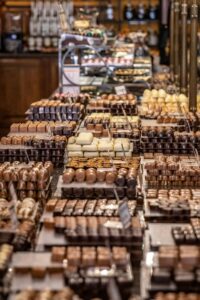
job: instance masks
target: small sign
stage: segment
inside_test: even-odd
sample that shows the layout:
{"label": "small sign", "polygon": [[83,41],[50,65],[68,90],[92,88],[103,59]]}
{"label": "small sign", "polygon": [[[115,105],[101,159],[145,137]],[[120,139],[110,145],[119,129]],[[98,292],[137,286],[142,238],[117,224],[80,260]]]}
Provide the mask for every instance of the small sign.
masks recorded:
{"label": "small sign", "polygon": [[131,215],[129,210],[128,205],[126,201],[122,201],[124,202],[120,202],[119,207],[119,213],[120,219],[123,225],[123,226],[125,229],[130,227],[131,223]]}
{"label": "small sign", "polygon": [[116,285],[116,280],[113,278],[112,277],[109,281],[107,288],[108,293],[109,297],[109,300],[122,300],[122,297],[121,297],[119,289],[117,283]]}
{"label": "small sign", "polygon": [[30,161],[29,156],[27,150],[25,150],[25,154],[27,158],[28,164]]}
{"label": "small sign", "polygon": [[53,134],[51,130],[51,128],[48,124],[47,127],[47,131],[49,135],[49,136],[53,136]]}
{"label": "small sign", "polygon": [[104,225],[106,228],[117,229],[123,229],[123,224],[121,222],[108,220],[108,221],[105,222]]}
{"label": "small sign", "polygon": [[123,86],[116,86],[115,89],[116,94],[120,96],[122,95],[126,95],[127,93],[126,87],[122,85]]}
{"label": "small sign", "polygon": [[11,198],[10,208],[11,216],[11,217],[13,228],[16,228],[18,223],[16,212],[15,210],[17,202],[18,198],[17,200],[17,195],[16,190],[12,181],[10,181],[9,184],[9,190]]}
{"label": "small sign", "polygon": [[62,77],[63,83],[63,92],[73,94],[74,96],[78,96],[80,93],[80,69],[79,65],[65,65],[63,71],[63,79]]}
{"label": "small sign", "polygon": [[105,168],[101,167],[103,168],[97,168],[97,171],[106,172],[111,172],[116,171],[116,168],[115,167]]}
{"label": "small sign", "polygon": [[117,210],[119,206],[117,205],[119,204],[107,204],[109,205],[105,205],[100,208],[103,210]]}
{"label": "small sign", "polygon": [[60,112],[55,113],[57,114],[58,121],[61,122],[62,122],[62,118],[61,117]]}
{"label": "small sign", "polygon": [[10,181],[9,186],[9,190],[11,197],[11,198],[13,202],[17,202],[17,197],[16,190],[12,181],[11,183]]}

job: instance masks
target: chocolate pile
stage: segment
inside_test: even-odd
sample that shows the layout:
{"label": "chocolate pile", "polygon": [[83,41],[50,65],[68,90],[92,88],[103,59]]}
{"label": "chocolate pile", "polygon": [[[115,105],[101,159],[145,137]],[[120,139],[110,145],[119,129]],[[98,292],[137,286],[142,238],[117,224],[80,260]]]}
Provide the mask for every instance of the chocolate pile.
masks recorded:
{"label": "chocolate pile", "polygon": [[197,246],[160,246],[158,253],[158,266],[153,268],[151,279],[152,283],[158,285],[164,285],[162,284],[168,285],[173,283],[177,289],[183,289],[188,292],[195,291],[193,290],[200,292],[199,286],[200,280],[200,248]]}
{"label": "chocolate pile", "polygon": [[194,164],[189,164],[183,160],[179,157],[165,156],[159,156],[152,162],[144,164],[147,174],[145,177],[147,184],[149,188],[167,188],[178,187],[182,188],[186,187],[191,188],[200,188],[200,179],[199,181],[200,170],[199,166],[194,162]]}
{"label": "chocolate pile", "polygon": [[[119,215],[118,208],[119,202],[115,199],[110,200],[106,199],[93,200],[79,199],[72,200],[66,199],[50,199],[46,204],[46,211],[51,212],[52,212],[54,216],[82,216],[80,215],[89,216],[117,216]],[[133,216],[135,212],[136,206],[136,202],[134,201],[130,201],[126,200],[128,205],[130,214]]]}
{"label": "chocolate pile", "polygon": [[131,220],[132,223],[130,228],[126,229],[122,227],[117,228],[117,225],[121,224],[119,217],[87,217],[83,216],[77,217],[69,217],[55,216],[54,218],[45,220],[44,227],[53,229],[56,233],[60,234],[65,233],[66,240],[70,243],[74,243],[87,242],[101,244],[108,240],[112,243],[118,243],[116,244],[131,242],[135,241],[141,243],[142,239],[143,232],[140,221],[138,217],[133,217]]}
{"label": "chocolate pile", "polygon": [[5,160],[11,162],[18,161],[23,162],[34,161],[38,161],[42,162],[51,161],[55,167],[59,167],[63,164],[66,144],[67,142],[67,138],[63,136],[54,136],[47,138],[41,138],[33,136],[9,136],[1,138],[0,145],[0,162],[4,162]]}
{"label": "chocolate pile", "polygon": [[192,218],[189,225],[181,226],[174,226],[172,229],[172,234],[176,244],[182,244],[182,245],[186,244],[199,245],[200,243],[200,219],[198,218]]}
{"label": "chocolate pile", "polygon": [[137,169],[135,168],[131,168],[127,169],[125,168],[121,168],[115,171],[115,170],[111,171],[104,170],[92,168],[87,168],[86,170],[82,168],[78,168],[75,170],[72,168],[66,168],[62,176],[64,185],[65,184],[69,184],[74,181],[81,183],[85,182],[88,184],[100,183],[104,182],[109,185],[115,184],[120,187],[124,187],[126,186],[133,189],[136,187],[137,183]]}
{"label": "chocolate pile", "polygon": [[19,199],[23,199],[27,197],[31,197],[35,199],[46,199],[49,194],[49,188],[50,178],[52,174],[53,170],[53,166],[51,162],[41,163],[31,162],[27,164],[18,162],[11,163],[7,162],[0,165],[0,186],[1,184],[0,193],[0,197],[8,199],[12,196],[10,193],[9,183],[13,182],[18,198]]}
{"label": "chocolate pile", "polygon": [[78,103],[74,103],[70,104],[68,103],[64,103],[59,100],[48,100],[45,99],[32,103],[29,111],[28,112],[28,119],[32,121],[68,121],[66,120],[74,121],[78,121],[82,116],[84,112],[84,107],[82,104]]}
{"label": "chocolate pile", "polygon": [[31,135],[36,134],[43,134],[47,133],[51,136],[52,135],[64,135],[68,137],[72,135],[76,126],[76,122],[74,121],[62,121],[64,122],[56,121],[28,121],[24,123],[13,123],[10,128],[10,133],[13,134],[19,133],[23,135],[23,133],[27,133]]}

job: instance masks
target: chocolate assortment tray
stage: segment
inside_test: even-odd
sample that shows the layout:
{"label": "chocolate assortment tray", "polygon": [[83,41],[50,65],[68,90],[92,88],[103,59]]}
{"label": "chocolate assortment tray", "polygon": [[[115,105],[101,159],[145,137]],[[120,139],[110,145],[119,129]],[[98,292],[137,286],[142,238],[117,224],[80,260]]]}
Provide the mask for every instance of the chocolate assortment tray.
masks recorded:
{"label": "chocolate assortment tray", "polygon": [[50,100],[58,100],[62,103],[68,103],[72,104],[79,103],[85,105],[87,104],[91,97],[90,96],[88,93],[81,93],[77,95],[76,95],[72,93],[66,92],[68,93],[60,93],[56,92],[55,91],[49,99]]}
{"label": "chocolate assortment tray", "polygon": [[[45,223],[45,219],[54,216],[64,216],[62,217],[69,216],[119,216],[119,206],[121,202],[118,203],[118,200],[114,199],[109,200],[107,199],[98,200],[78,199],[73,200],[67,199],[58,199],[54,198],[47,201],[42,219]],[[130,215],[134,216],[136,212],[136,208],[137,204],[136,201],[132,200],[122,199],[126,201],[128,206]]]}
{"label": "chocolate assortment tray", "polygon": [[11,258],[13,254],[13,248],[12,246],[7,244],[2,244],[4,245],[0,245],[0,291],[1,293],[1,288],[3,288],[4,284],[5,276],[7,275]]}
{"label": "chocolate assortment tray", "polygon": [[12,182],[14,187],[15,192],[19,199],[23,199],[27,197],[31,197],[40,200],[45,199],[49,196],[50,188],[51,177],[53,170],[53,166],[51,162],[46,162],[44,163],[40,162],[36,163],[36,162],[23,163],[17,162],[12,163],[6,162],[0,165],[0,196],[3,198],[8,198],[8,199],[12,196],[10,192],[10,182]]}
{"label": "chocolate assortment tray", "polygon": [[0,217],[1,221],[10,220],[12,220],[13,216],[13,212],[12,208],[14,209],[16,216],[17,220],[34,220],[38,221],[40,219],[42,210],[43,208],[43,203],[40,202],[42,201],[36,201],[32,198],[25,198],[21,201],[17,201],[16,203],[13,203],[1,198],[0,201]]}
{"label": "chocolate assortment tray", "polygon": [[127,138],[113,138],[109,137],[105,138],[96,138],[92,132],[83,131],[78,133],[77,137],[70,137],[68,141],[67,150],[67,157],[84,157],[88,158],[105,157],[123,157],[121,156],[127,157],[131,157],[135,149],[133,143]]}
{"label": "chocolate assortment tray", "polygon": [[[127,138],[139,141],[140,137],[140,130],[139,132],[140,121],[138,117],[136,116],[113,116],[109,113],[92,113],[92,114],[86,117],[85,118],[83,122],[84,128],[86,130],[93,133],[94,137],[110,137],[108,136],[115,138]],[[138,147],[139,149],[139,144]]]}
{"label": "chocolate assortment tray", "polygon": [[[64,300],[70,300],[74,298],[72,297],[76,297],[77,300],[80,300],[79,296],[75,293],[75,291],[66,286],[66,287],[57,291],[50,291],[47,289],[46,289],[39,291],[38,290],[36,291],[32,289],[24,289],[16,293],[12,293],[9,297],[8,300],[47,300],[55,300],[59,299]],[[92,298],[88,300],[94,300]]]}
{"label": "chocolate assortment tray", "polygon": [[155,89],[149,90],[151,89],[146,89],[143,94],[141,102],[141,105],[138,110],[139,110],[139,115],[144,118],[151,119],[157,119],[160,115],[167,114],[178,114],[183,116],[187,113],[189,112],[189,101],[186,95],[182,94],[178,94],[174,91],[171,91],[174,93],[169,93],[162,89],[157,90]]}
{"label": "chocolate assortment tray", "polygon": [[19,251],[23,251],[28,250],[33,246],[35,242],[37,226],[35,220],[20,220],[20,222],[13,222],[13,220],[1,220],[0,223],[0,244],[8,243],[12,245],[13,245],[14,249]]}
{"label": "chocolate assortment tray", "polygon": [[[103,158],[100,157],[87,159],[77,157],[75,158],[71,158],[66,165],[66,171],[64,171],[63,177],[59,177],[56,194],[65,198],[73,199],[75,198],[100,199],[105,198],[112,199],[116,197],[116,191],[120,199],[126,197],[133,200],[136,196],[136,189],[138,180],[137,176],[139,169],[139,158],[118,158],[120,159],[113,158],[111,159],[107,157]],[[120,183],[115,182],[117,179],[117,173],[119,178]],[[132,174],[126,179],[125,181],[126,174]],[[130,184],[126,184],[130,181]]]}
{"label": "chocolate assortment tray", "polygon": [[11,162],[18,161],[22,162],[37,161],[43,162],[50,161],[54,164],[55,167],[58,167],[62,165],[64,161],[65,148],[67,143],[67,138],[63,136],[44,137],[30,136],[9,136],[1,138],[0,149],[0,162],[8,161]]}
{"label": "chocolate assortment tray", "polygon": [[90,158],[89,159],[76,157],[77,158],[72,158],[68,160],[67,165],[66,163],[65,168],[75,168],[73,169],[82,168],[113,168],[117,169],[122,168],[128,168],[138,166],[139,169],[140,159],[140,157],[124,158],[123,157],[117,158],[102,157]]}
{"label": "chocolate assortment tray", "polygon": [[159,246],[158,252],[154,253],[153,264],[151,268],[150,282],[149,291],[154,293],[159,291],[164,292],[176,291],[193,292],[200,292],[199,277],[199,246],[188,246]]}
{"label": "chocolate assortment tray", "polygon": [[89,185],[97,183],[105,183],[109,185],[113,185],[114,184],[119,187],[127,187],[131,189],[135,188],[137,184],[137,177],[138,173],[137,166],[135,168],[133,167],[128,169],[124,168],[121,168],[115,171],[110,171],[108,168],[108,172],[106,169],[102,170],[98,168],[97,169],[93,168],[89,168],[85,169],[81,168],[77,168],[75,171],[73,168],[66,168],[63,173],[62,178],[63,184],[70,184],[74,182],[80,183],[80,187],[81,187],[81,183],[85,183]]}
{"label": "chocolate assortment tray", "polygon": [[176,131],[178,129],[174,127],[150,127],[146,126],[142,128],[141,137],[141,151],[144,153],[154,153],[159,152],[157,153],[172,154],[193,154],[195,147],[199,152],[199,132],[193,133],[189,133],[185,131],[182,132]]}
{"label": "chocolate assortment tray", "polygon": [[176,292],[170,293],[158,292],[160,293],[156,293],[153,298],[155,300],[168,300],[170,298],[172,300],[178,300],[180,299],[185,300],[192,299],[190,300],[194,299],[192,300],[198,300],[200,296],[200,294],[195,292],[190,293]]}
{"label": "chocolate assortment tray", "polygon": [[133,64],[133,56],[132,58],[128,58],[112,57],[106,57],[104,58],[83,58],[81,64],[83,66],[99,66],[106,67],[110,66],[114,67],[121,66],[132,66]]}
{"label": "chocolate assortment tray", "polygon": [[114,115],[120,115],[120,116],[125,114],[130,115],[136,115],[137,111],[136,100],[136,96],[132,94],[128,94],[120,96],[113,94],[102,94],[100,97],[93,100],[90,100],[86,108],[86,112],[88,113],[97,112],[109,112],[113,114]]}
{"label": "chocolate assortment tray", "polygon": [[189,131],[195,132],[199,131],[200,127],[200,115],[197,111],[197,113],[187,112],[187,113],[183,115],[181,114],[166,114],[164,113],[160,115],[157,119],[157,121],[159,124],[176,123],[177,123],[177,126],[184,131],[184,130]]}
{"label": "chocolate assortment tray", "polygon": [[[141,246],[143,234],[143,229],[142,225],[138,216],[131,218],[131,223],[130,228],[124,229],[119,217],[97,217],[93,216],[87,217],[83,216],[77,217],[70,217],[57,216],[44,219],[43,228],[47,231],[51,232],[51,235],[55,236],[65,237],[67,244],[74,245],[78,245],[79,243],[83,245],[96,245],[94,244],[105,245],[108,241],[112,245],[130,245],[131,242],[134,247],[134,244],[140,248]],[[47,242],[46,246],[50,242],[46,238]]]}
{"label": "chocolate assortment tray", "polygon": [[110,75],[110,80],[115,82],[126,83],[138,82],[147,81],[151,81],[151,69],[139,68],[135,68],[127,68],[119,69],[115,69],[112,75],[111,77]]}
{"label": "chocolate assortment tray", "polygon": [[154,161],[145,163],[145,169],[146,171],[145,180],[148,188],[199,188],[200,186],[199,176],[200,172],[200,168],[196,159],[187,160],[178,156],[157,156]]}
{"label": "chocolate assortment tray", "polygon": [[193,217],[198,217],[200,213],[200,190],[197,189],[193,190],[188,189],[170,190],[165,190],[149,189],[146,191],[145,212],[145,218],[148,220],[153,220],[163,222],[168,222],[174,220],[175,222],[187,220]]}
{"label": "chocolate assortment tray", "polygon": [[[31,285],[33,290],[38,290],[38,287],[45,287],[46,282],[52,283],[51,290],[58,290],[64,288],[65,284],[73,288],[83,288],[90,287],[95,284],[97,288],[106,286],[110,278],[115,278],[121,286],[127,286],[133,283],[133,275],[130,263],[130,256],[125,247],[114,247],[110,248],[104,247],[53,247],[51,252],[36,253],[18,252],[14,254],[11,264],[13,271],[13,277],[11,283],[11,291],[18,291],[26,288]],[[54,283],[52,282],[53,276],[56,276],[59,281],[54,279]],[[24,260],[24,255],[26,255],[26,260]]]}
{"label": "chocolate assortment tray", "polygon": [[45,99],[32,103],[30,108],[27,112],[27,116],[29,120],[34,121],[68,121],[66,120],[73,121],[77,121],[81,118],[83,117],[84,113],[84,105],[83,105],[79,103],[64,103],[59,100],[51,100]]}
{"label": "chocolate assortment tray", "polygon": [[185,224],[185,226],[181,226],[175,225],[172,227],[172,233],[174,240],[177,245],[199,245],[200,243],[200,219],[198,218],[192,218],[188,224]]}
{"label": "chocolate assortment tray", "polygon": [[67,137],[68,137],[72,136],[77,125],[77,121],[26,121],[28,122],[20,123],[13,123],[10,128],[10,135],[28,135],[49,134],[49,136],[56,135],[63,135]]}

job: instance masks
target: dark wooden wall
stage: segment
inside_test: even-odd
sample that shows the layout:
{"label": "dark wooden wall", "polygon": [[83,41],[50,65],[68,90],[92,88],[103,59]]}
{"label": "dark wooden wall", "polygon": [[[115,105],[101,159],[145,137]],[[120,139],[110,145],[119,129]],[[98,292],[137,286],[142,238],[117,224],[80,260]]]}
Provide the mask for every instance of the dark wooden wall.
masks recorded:
{"label": "dark wooden wall", "polygon": [[0,135],[4,135],[8,132],[10,124],[14,122],[19,122],[25,120],[25,112],[33,101],[37,101],[43,98],[48,98],[58,86],[58,76],[57,57],[54,55],[41,55],[18,56],[14,57],[10,56],[4,56],[0,57]]}

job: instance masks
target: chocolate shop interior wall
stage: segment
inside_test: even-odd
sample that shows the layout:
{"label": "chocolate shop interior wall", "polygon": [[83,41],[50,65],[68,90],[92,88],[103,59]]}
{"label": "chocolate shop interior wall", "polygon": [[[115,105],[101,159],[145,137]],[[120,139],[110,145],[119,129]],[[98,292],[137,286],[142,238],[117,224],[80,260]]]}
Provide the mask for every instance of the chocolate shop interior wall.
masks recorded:
{"label": "chocolate shop interior wall", "polygon": [[38,101],[38,99],[49,97],[52,92],[58,87],[57,56],[56,55],[36,54],[10,56],[1,54],[0,59],[0,135],[8,133],[10,124],[14,122],[19,122],[24,120],[24,113],[33,101]]}

